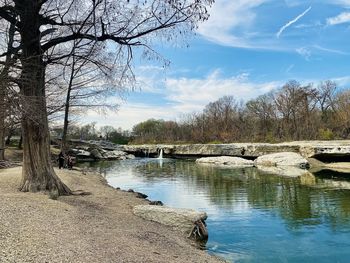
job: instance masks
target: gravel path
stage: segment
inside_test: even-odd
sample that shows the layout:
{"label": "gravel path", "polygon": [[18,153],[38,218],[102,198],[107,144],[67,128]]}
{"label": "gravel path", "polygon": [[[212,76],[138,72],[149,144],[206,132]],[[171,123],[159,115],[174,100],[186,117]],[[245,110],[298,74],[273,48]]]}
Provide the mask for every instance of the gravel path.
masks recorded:
{"label": "gravel path", "polygon": [[23,193],[16,191],[20,181],[21,167],[0,170],[0,262],[72,262],[76,263],[81,262],[172,262],[223,262],[218,259],[209,255],[204,251],[199,250],[192,246],[186,238],[166,227],[153,222],[149,222],[137,217],[132,214],[132,206],[139,204],[143,204],[147,201],[136,198],[134,194],[116,190],[108,186],[102,177],[91,173],[83,174],[79,171],[58,170],[58,174],[67,185],[73,190],[81,189],[93,193],[88,196],[78,196],[60,197],[56,200],[52,200],[42,193]]}

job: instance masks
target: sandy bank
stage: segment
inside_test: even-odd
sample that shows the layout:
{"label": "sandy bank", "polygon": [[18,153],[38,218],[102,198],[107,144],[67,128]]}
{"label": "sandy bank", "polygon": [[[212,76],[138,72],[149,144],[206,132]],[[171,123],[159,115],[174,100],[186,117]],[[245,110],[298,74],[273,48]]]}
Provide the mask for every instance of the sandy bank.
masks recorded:
{"label": "sandy bank", "polygon": [[35,194],[18,192],[17,187],[20,181],[21,168],[0,169],[0,262],[125,262],[223,262],[206,253],[193,247],[186,238],[166,227],[153,222],[149,222],[137,217],[132,214],[132,206],[139,204],[145,204],[146,201],[136,198],[133,194],[115,190],[107,185],[99,175],[89,173],[84,175],[79,171],[61,170],[57,171],[62,180],[73,190],[83,189],[93,194],[88,196],[77,196],[61,197],[57,200],[52,200],[42,193]]}

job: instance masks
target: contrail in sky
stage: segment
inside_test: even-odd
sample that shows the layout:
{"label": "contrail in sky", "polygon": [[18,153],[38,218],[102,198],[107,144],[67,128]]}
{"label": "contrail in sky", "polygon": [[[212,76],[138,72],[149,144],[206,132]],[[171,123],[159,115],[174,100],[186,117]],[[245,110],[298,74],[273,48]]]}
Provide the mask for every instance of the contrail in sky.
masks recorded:
{"label": "contrail in sky", "polygon": [[302,13],[292,20],[287,23],[283,26],[282,26],[276,35],[277,38],[281,37],[280,36],[283,32],[283,31],[293,24],[295,23],[310,11],[312,7],[311,6],[308,8]]}

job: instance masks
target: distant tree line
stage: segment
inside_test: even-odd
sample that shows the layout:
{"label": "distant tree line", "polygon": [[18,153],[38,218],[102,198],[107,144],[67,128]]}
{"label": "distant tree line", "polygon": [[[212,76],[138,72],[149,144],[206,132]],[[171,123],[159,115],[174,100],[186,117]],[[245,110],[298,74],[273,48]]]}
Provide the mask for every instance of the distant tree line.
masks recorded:
{"label": "distant tree line", "polygon": [[218,143],[241,142],[276,142],[296,140],[318,140],[346,139],[350,138],[350,90],[340,90],[334,81],[325,81],[316,86],[312,84],[302,86],[298,81],[293,80],[288,82],[280,89],[260,96],[245,103],[237,100],[232,96],[225,96],[207,105],[202,112],[187,115],[177,122],[151,119],[133,126],[133,143],[183,143],[187,142],[196,143]]}

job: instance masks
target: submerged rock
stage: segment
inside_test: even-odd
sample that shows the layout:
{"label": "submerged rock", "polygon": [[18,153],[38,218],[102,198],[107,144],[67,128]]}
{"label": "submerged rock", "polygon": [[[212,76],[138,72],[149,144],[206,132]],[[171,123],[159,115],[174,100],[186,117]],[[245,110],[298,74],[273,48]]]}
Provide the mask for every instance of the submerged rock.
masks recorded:
{"label": "submerged rock", "polygon": [[270,174],[282,176],[291,177],[305,177],[312,175],[308,170],[293,166],[260,166],[258,165],[257,167],[259,171],[265,174]]}
{"label": "submerged rock", "polygon": [[255,165],[253,161],[238,157],[222,156],[218,157],[206,157],[200,158],[195,161],[198,163],[205,164],[224,165],[232,166],[247,167]]}
{"label": "submerged rock", "polygon": [[278,166],[293,166],[298,167],[303,169],[309,167],[309,164],[307,160],[299,154],[298,153],[290,152],[279,152],[281,153],[276,153],[264,155],[257,158],[254,162],[256,166],[271,166],[269,167]]}
{"label": "submerged rock", "polygon": [[[164,225],[169,226],[184,233],[188,236],[192,235],[194,231],[192,231],[200,225],[201,230],[205,225],[205,221],[207,218],[207,214],[204,212],[199,212],[192,209],[172,208],[166,206],[150,205],[139,205],[134,207],[133,212],[136,215],[148,220],[154,221]],[[203,239],[206,239],[208,235],[206,228],[202,231]]]}

